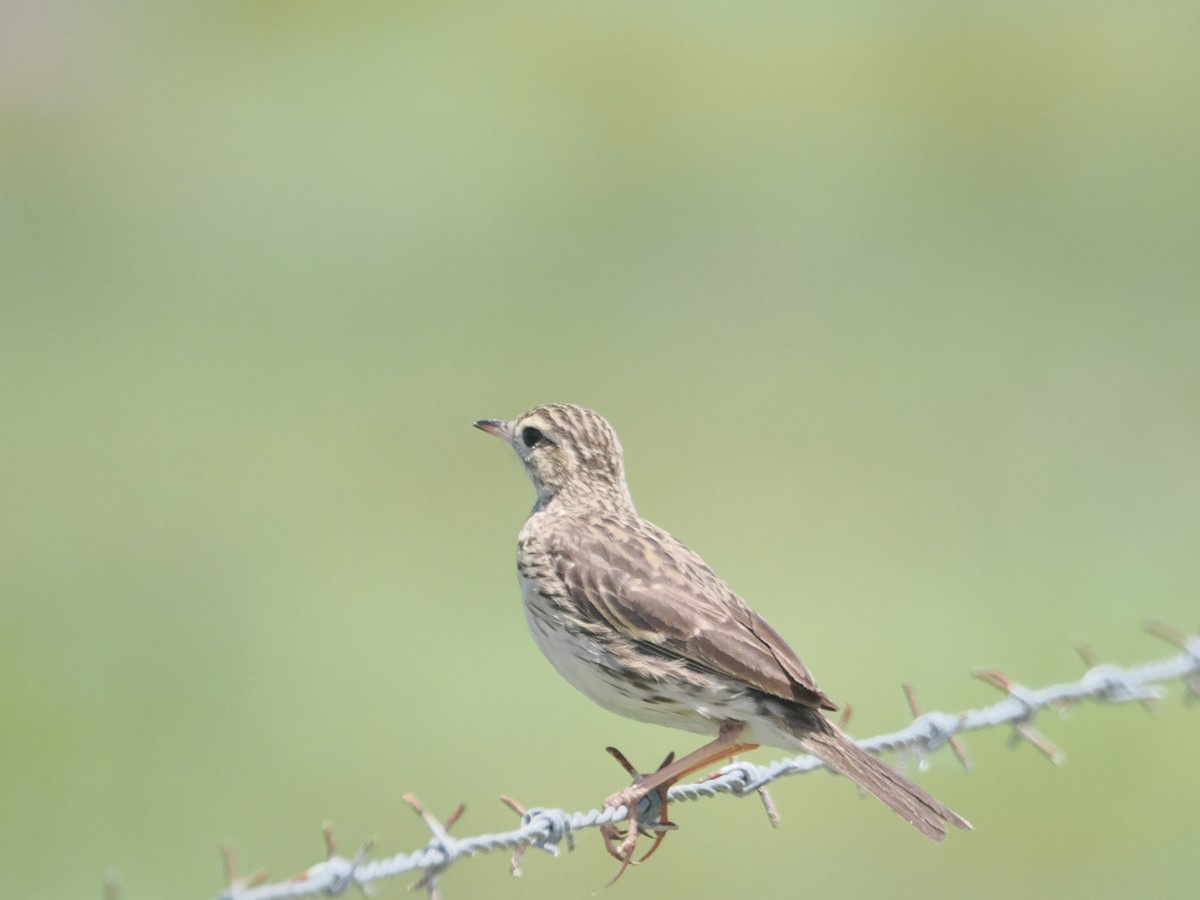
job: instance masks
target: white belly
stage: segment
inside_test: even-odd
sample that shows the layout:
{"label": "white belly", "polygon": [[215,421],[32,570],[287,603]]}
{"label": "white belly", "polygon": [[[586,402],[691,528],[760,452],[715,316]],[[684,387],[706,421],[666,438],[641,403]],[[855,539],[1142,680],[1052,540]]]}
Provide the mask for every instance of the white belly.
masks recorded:
{"label": "white belly", "polygon": [[[534,588],[534,582],[521,576],[520,580],[527,623],[536,644],[560,674],[578,690],[607,710],[637,720],[702,734],[717,734],[723,721],[741,716],[731,716],[729,703],[737,699],[725,692],[720,714],[708,707],[714,693],[722,693],[711,685],[709,691],[690,689],[677,678],[666,678],[648,683],[619,675],[613,657],[604,646],[585,634],[573,633],[553,621],[550,605]],[[747,718],[753,717],[752,703],[747,698],[744,712]]]}

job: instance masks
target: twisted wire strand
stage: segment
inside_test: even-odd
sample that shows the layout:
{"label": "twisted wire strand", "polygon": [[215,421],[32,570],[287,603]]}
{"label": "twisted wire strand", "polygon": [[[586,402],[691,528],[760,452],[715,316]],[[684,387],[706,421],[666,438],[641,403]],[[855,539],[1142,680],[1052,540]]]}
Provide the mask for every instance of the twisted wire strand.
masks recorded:
{"label": "twisted wire strand", "polygon": [[[951,743],[964,765],[969,765],[956,740],[959,734],[1009,724],[1013,729],[1012,740],[1028,742],[1056,763],[1064,760],[1062,752],[1030,725],[1039,710],[1052,706],[1062,709],[1087,699],[1109,704],[1158,701],[1165,692],[1162,683],[1183,680],[1189,701],[1200,697],[1200,636],[1182,634],[1166,626],[1150,622],[1148,630],[1181,648],[1181,652],[1170,657],[1128,667],[1096,662],[1088,648],[1079,648],[1090,667],[1080,680],[1034,689],[1026,688],[993,669],[974,674],[1004,691],[1006,697],[991,705],[952,714],[935,711],[920,713],[909,693],[916,717],[905,729],[857,741],[869,751],[907,751],[921,757]],[[521,826],[511,831],[454,838],[447,831],[460,810],[443,826],[411,797],[405,798],[424,819],[433,836],[423,848],[378,859],[366,859],[370,846],[364,846],[352,858],[336,854],[328,831],[329,856],[290,880],[259,884],[256,879],[240,879],[227,870],[228,887],[214,900],[285,900],[322,894],[336,897],[352,885],[366,891],[372,883],[408,872],[422,873],[414,887],[422,887],[436,900],[438,876],[457,861],[477,854],[506,850],[514,852],[512,871],[517,875],[520,856],[530,847],[558,856],[562,844],[573,850],[575,832],[627,819],[626,807],[573,812],[552,808],[523,809],[511,801],[505,801],[521,814]],[[699,800],[725,793],[741,796],[752,794],[778,778],[824,768],[814,756],[804,755],[760,765],[738,760],[702,781],[672,786],[668,792],[669,801]],[[655,821],[658,811],[638,817],[643,821]],[[769,815],[774,819],[773,807],[764,795]]]}

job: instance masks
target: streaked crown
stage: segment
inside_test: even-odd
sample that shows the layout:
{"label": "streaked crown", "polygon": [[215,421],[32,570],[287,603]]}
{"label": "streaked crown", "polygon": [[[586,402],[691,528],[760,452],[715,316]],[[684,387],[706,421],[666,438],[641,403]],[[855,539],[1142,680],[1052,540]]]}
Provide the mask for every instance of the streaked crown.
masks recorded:
{"label": "streaked crown", "polygon": [[624,476],[621,447],[615,432],[605,419],[592,410],[569,404],[546,404],[534,408],[508,423],[487,419],[474,424],[508,441],[524,465],[537,493],[539,507],[558,497],[565,502],[580,502],[611,506],[632,507]]}

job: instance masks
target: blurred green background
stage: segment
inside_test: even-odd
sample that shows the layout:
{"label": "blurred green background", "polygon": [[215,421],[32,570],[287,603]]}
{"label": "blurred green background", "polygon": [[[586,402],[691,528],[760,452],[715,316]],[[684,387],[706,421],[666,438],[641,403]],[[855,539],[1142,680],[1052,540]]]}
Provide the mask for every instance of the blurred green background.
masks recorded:
{"label": "blurred green background", "polygon": [[[1200,64],[1197,4],[671,3],[76,3],[12,0],[0,6],[0,528],[0,870],[12,898],[96,897],[111,866],[126,898],[207,898],[221,889],[217,842],[232,841],[244,866],[286,877],[321,858],[320,822],[332,819],[345,850],[374,835],[383,854],[420,847],[427,835],[399,797],[411,790],[442,815],[466,800],[463,835],[513,827],[500,792],[532,805],[591,808],[623,782],[605,743],[648,765],[696,738],[619,719],[592,706],[555,675],[526,635],[513,566],[513,542],[533,497],[515,459],[468,424],[560,399],[596,407],[619,428],[639,509],[697,549],[791,641],[864,736],[906,722],[899,681],[913,681],[926,708],[963,709],[998,697],[966,673],[997,665],[1031,686],[1078,676],[1077,640],[1122,663],[1170,653],[1136,629],[1152,616],[1188,630],[1200,621]],[[920,781],[977,825],[935,847],[839,780],[807,776],[775,787],[783,827],[771,831],[756,801],[680,806],[665,850],[611,892],[624,898],[675,896],[1184,897],[1193,889],[1200,718],[1182,709],[1178,685],[1157,713],[1089,707],[1039,723],[1070,755],[1061,769],[995,731],[970,737],[971,774],[940,753]],[[591,832],[566,860],[530,853],[518,881],[500,854],[463,862],[443,879],[446,898],[589,897],[615,870]],[[407,879],[385,883],[381,897],[402,897]]]}

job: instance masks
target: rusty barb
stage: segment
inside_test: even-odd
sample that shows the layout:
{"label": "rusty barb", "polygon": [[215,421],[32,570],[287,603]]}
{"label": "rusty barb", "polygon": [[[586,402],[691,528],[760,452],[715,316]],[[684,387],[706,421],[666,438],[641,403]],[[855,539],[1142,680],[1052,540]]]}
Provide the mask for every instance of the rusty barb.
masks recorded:
{"label": "rusty barb", "polygon": [[[1086,700],[1109,705],[1136,702],[1149,709],[1164,696],[1163,683],[1182,680],[1189,705],[1200,697],[1200,635],[1187,635],[1159,622],[1148,622],[1145,631],[1178,649],[1176,655],[1127,668],[1102,662],[1093,649],[1083,644],[1076,649],[1088,668],[1080,680],[1032,690],[997,669],[976,669],[974,676],[1003,692],[1004,697],[991,705],[958,713],[923,712],[910,685],[902,685],[914,721],[901,731],[857,741],[870,752],[895,751],[925,767],[927,756],[948,744],[965,769],[971,764],[959,737],[965,733],[1005,725],[1012,729],[1011,745],[1027,744],[1058,765],[1065,760],[1064,752],[1032,725],[1038,713],[1048,707],[1064,712]],[[481,853],[509,850],[512,854],[511,874],[519,875],[521,858],[530,847],[558,856],[562,845],[573,850],[577,831],[618,823],[628,817],[624,807],[575,812],[551,808],[528,808],[505,796],[501,801],[520,818],[519,828],[506,832],[455,838],[448,833],[464,812],[461,804],[443,822],[427,811],[413,795],[405,794],[404,801],[419,815],[431,835],[427,844],[416,851],[373,860],[367,859],[374,841],[367,842],[351,857],[339,856],[331,827],[327,823],[323,830],[326,858],[291,879],[268,884],[265,871],[239,878],[232,847],[222,846],[226,888],[215,900],[276,900],[323,895],[336,897],[352,885],[368,896],[377,881],[417,871],[421,877],[411,888],[425,890],[432,900],[438,899],[437,878],[456,861]],[[665,798],[671,802],[707,798],[723,793],[744,797],[756,793],[762,798],[773,825],[779,817],[763,787],[778,778],[824,768],[815,757],[805,755],[761,765],[737,760],[698,782],[671,786]]]}

